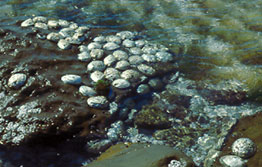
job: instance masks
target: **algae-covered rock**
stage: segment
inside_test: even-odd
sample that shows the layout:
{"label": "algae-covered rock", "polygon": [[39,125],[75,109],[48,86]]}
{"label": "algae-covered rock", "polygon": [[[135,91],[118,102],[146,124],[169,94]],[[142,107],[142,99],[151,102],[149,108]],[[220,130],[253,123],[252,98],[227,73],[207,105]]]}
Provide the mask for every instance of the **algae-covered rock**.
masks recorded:
{"label": "algae-covered rock", "polygon": [[194,165],[193,161],[188,157],[181,152],[170,147],[161,145],[136,144],[125,144],[121,143],[111,147],[105,152],[95,161],[94,161],[86,166],[84,167],[135,167],[133,166],[142,167],[165,167],[169,164],[171,160],[176,160],[184,163],[186,167],[193,167]]}
{"label": "algae-covered rock", "polygon": [[164,111],[158,108],[159,107],[150,106],[146,106],[141,110],[135,118],[135,123],[138,127],[147,128],[154,128],[161,129],[168,128],[171,126],[171,122],[169,120],[168,114]]}

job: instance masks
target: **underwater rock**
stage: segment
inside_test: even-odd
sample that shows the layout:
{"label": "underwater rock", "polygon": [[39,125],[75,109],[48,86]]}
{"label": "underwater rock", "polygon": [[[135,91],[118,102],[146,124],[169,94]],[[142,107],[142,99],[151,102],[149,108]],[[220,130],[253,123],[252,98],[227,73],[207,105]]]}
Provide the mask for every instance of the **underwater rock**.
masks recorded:
{"label": "underwater rock", "polygon": [[247,138],[240,138],[236,140],[232,145],[232,153],[242,158],[249,158],[253,156],[255,154],[256,150],[256,146],[255,144],[251,139]]}
{"label": "underwater rock", "polygon": [[247,160],[243,160],[243,159],[237,156],[233,155],[226,155],[222,157],[221,157],[219,161],[220,161],[220,163],[226,167],[246,167],[246,164]]}
{"label": "underwater rock", "polygon": [[96,60],[91,62],[90,62],[87,67],[87,70],[90,71],[104,71],[106,67],[104,63],[103,62],[103,61]]}
{"label": "underwater rock", "polygon": [[47,35],[47,39],[54,42],[58,42],[62,37],[59,33],[52,32]]}
{"label": "underwater rock", "polygon": [[61,80],[66,84],[78,85],[81,84],[82,81],[81,76],[72,74],[68,74],[63,76],[62,75]]}
{"label": "underwater rock", "polygon": [[105,98],[107,97],[101,96],[93,96],[95,97],[91,97],[87,99],[87,102],[89,106],[95,108],[99,108],[103,109],[108,107],[109,105],[109,103],[107,99]]}
{"label": "underwater rock", "polygon": [[95,96],[97,94],[95,90],[92,88],[88,86],[83,86],[85,85],[79,87],[79,92],[84,96],[90,96],[88,97],[92,96]]}
{"label": "underwater rock", "polygon": [[91,73],[90,78],[93,80],[91,81],[98,82],[100,80],[104,79],[104,73],[100,71],[95,71]]}
{"label": "underwater rock", "polygon": [[21,27],[27,27],[35,25],[34,24],[33,20],[30,18],[26,20],[21,23]]}
{"label": "underwater rock", "polygon": [[59,43],[57,44],[60,49],[65,50],[72,48],[71,47],[71,45],[69,41],[65,39],[61,39],[57,42]]}
{"label": "underwater rock", "polygon": [[115,88],[121,89],[125,89],[130,87],[131,86],[130,82],[124,79],[117,79],[113,81],[112,84]]}
{"label": "underwater rock", "polygon": [[8,86],[12,88],[18,89],[19,88],[25,84],[27,78],[25,74],[21,73],[16,73],[18,74],[14,74],[9,78],[8,82]]}
{"label": "underwater rock", "polygon": [[117,49],[121,47],[117,44],[112,42],[109,42],[107,43],[102,47],[105,49],[109,51],[112,51]]}

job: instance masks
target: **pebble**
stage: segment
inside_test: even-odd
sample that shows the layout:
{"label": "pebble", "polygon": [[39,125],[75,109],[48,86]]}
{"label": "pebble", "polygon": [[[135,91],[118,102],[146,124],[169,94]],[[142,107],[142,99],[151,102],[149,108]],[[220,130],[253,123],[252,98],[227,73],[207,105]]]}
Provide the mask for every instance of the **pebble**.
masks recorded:
{"label": "pebble", "polygon": [[82,45],[81,45],[78,47],[80,52],[88,52],[89,51],[87,47],[88,46]]}
{"label": "pebble", "polygon": [[155,54],[158,61],[163,62],[167,62],[172,61],[173,58],[171,54],[167,52],[161,51],[162,52],[158,52]]}
{"label": "pebble", "polygon": [[142,50],[140,48],[136,47],[133,47],[129,49],[129,52],[134,55],[138,55],[142,54]]}
{"label": "pebble", "polygon": [[106,67],[104,63],[103,62],[103,61],[96,60],[91,62],[90,62],[87,67],[87,70],[90,71],[104,71]]}
{"label": "pebble", "polygon": [[49,20],[47,24],[49,28],[53,29],[51,28],[55,29],[59,28],[60,24],[59,26],[59,21],[55,20]]}
{"label": "pebble", "polygon": [[163,84],[161,80],[157,78],[152,78],[154,79],[150,79],[148,83],[151,88],[152,86],[152,88],[157,90],[162,88],[163,86]]}
{"label": "pebble", "polygon": [[59,43],[57,44],[59,48],[64,50],[72,48],[71,47],[71,45],[69,41],[65,39],[61,39],[57,42]]}
{"label": "pebble", "polygon": [[97,93],[96,92],[94,89],[88,86],[83,86],[85,85],[79,87],[79,91],[83,96],[87,96],[91,97],[92,96],[96,96]]}
{"label": "pebble", "polygon": [[95,97],[91,97],[87,99],[87,103],[90,107],[97,108],[103,108],[101,109],[106,108],[109,106],[109,103],[107,99],[105,98],[107,97],[101,96],[93,96]]}
{"label": "pebble", "polygon": [[132,65],[138,65],[144,62],[144,59],[140,56],[130,56],[128,59],[129,63]]}
{"label": "pebble", "polygon": [[115,50],[121,47],[117,44],[112,42],[109,42],[107,43],[102,47],[105,49],[110,51]]}
{"label": "pebble", "polygon": [[113,55],[109,54],[111,55],[108,55],[108,56],[104,58],[104,64],[107,66],[111,66],[115,64],[117,60],[116,59]]}
{"label": "pebble", "polygon": [[155,69],[149,66],[144,64],[139,64],[141,65],[137,65],[139,66],[137,67],[139,71],[146,75],[147,75],[151,76],[155,74],[156,70],[155,72]]}
{"label": "pebble", "polygon": [[135,46],[135,42],[129,39],[127,39],[123,41],[122,45],[128,48],[131,48]]}
{"label": "pebble", "polygon": [[108,42],[112,42],[116,44],[121,44],[121,38],[117,36],[111,35],[110,35],[106,37],[106,41]]}
{"label": "pebble", "polygon": [[72,74],[68,74],[63,76],[62,75],[61,80],[66,84],[77,85],[81,84],[82,81],[81,76]]}
{"label": "pebble", "polygon": [[169,164],[168,163],[168,167],[184,167],[186,166],[179,161],[177,160],[171,160]]}
{"label": "pebble", "polygon": [[151,54],[152,55],[156,54],[156,50],[151,47],[152,46],[146,45],[142,48],[143,53],[147,54]]}
{"label": "pebble", "polygon": [[68,21],[60,19],[59,21],[59,25],[64,28],[69,27],[70,23]]}
{"label": "pebble", "polygon": [[38,22],[47,23],[47,18],[43,16],[37,16],[33,18],[33,20],[35,23]]}
{"label": "pebble", "polygon": [[148,85],[146,84],[142,84],[138,86],[137,91],[138,94],[145,94],[150,92],[150,89]]}
{"label": "pebble", "polygon": [[126,60],[128,57],[127,53],[121,50],[117,50],[113,52],[113,56],[118,60]]}
{"label": "pebble", "polygon": [[247,161],[242,159],[242,158],[239,157],[234,155],[225,155],[227,156],[222,156],[219,160],[221,164],[227,167],[246,167],[246,163]]}
{"label": "pebble", "polygon": [[34,24],[33,20],[30,18],[26,20],[21,23],[21,27],[27,27],[35,25]]}
{"label": "pebble", "polygon": [[91,57],[89,53],[90,52],[82,52],[78,54],[78,60],[82,61],[87,62],[91,61]]}
{"label": "pebble", "polygon": [[54,42],[58,42],[62,37],[59,33],[52,32],[47,35],[47,39]]}
{"label": "pebble", "polygon": [[131,86],[130,82],[124,79],[117,79],[113,81],[112,85],[116,88],[121,89],[125,89],[130,87]]}
{"label": "pebble", "polygon": [[121,70],[126,70],[130,67],[130,63],[129,65],[128,61],[122,60],[118,62],[117,63],[115,67],[116,69]]}
{"label": "pebble", "polygon": [[100,44],[96,42],[92,42],[87,46],[88,50],[97,49],[101,49],[102,48],[101,44]]}
{"label": "pebble", "polygon": [[135,43],[136,47],[141,48],[146,44],[145,40],[139,40],[135,41]]}
{"label": "pebble", "polygon": [[100,80],[104,79],[104,74],[100,71],[93,71],[95,72],[91,73],[90,78],[93,80],[91,81],[98,82]]}
{"label": "pebble", "polygon": [[240,138],[236,140],[232,145],[232,153],[242,158],[248,158],[254,155],[256,151],[256,146],[255,144],[251,139],[247,138]]}
{"label": "pebble", "polygon": [[79,34],[76,34],[71,37],[66,37],[66,40],[68,40],[70,44],[78,44],[78,45],[82,43],[85,39],[85,37],[83,36],[79,36]]}
{"label": "pebble", "polygon": [[140,79],[141,75],[140,73],[132,69],[127,69],[129,70],[124,70],[126,71],[122,72],[121,77],[122,78],[132,82],[137,81]]}
{"label": "pebble", "polygon": [[27,78],[25,74],[21,73],[16,73],[18,74],[14,74],[10,77],[8,81],[8,85],[9,87],[17,89],[21,87],[25,84]]}
{"label": "pebble", "polygon": [[76,23],[71,23],[69,26],[69,28],[71,28],[75,30],[78,29],[78,24]]}
{"label": "pebble", "polygon": [[38,22],[37,23],[36,22],[34,26],[37,28],[43,29],[47,30],[48,28],[47,24],[46,23]]}
{"label": "pebble", "polygon": [[60,34],[61,34],[64,38],[71,37],[73,36],[75,32],[74,29],[70,28],[64,28],[60,30],[59,33]]}
{"label": "pebble", "polygon": [[135,35],[133,32],[127,31],[120,31],[122,32],[118,32],[116,35],[120,37],[122,40],[128,39],[132,39],[136,36]]}
{"label": "pebble", "polygon": [[77,33],[83,34],[87,33],[90,29],[89,27],[85,26],[81,26],[79,27],[74,31]]}
{"label": "pebble", "polygon": [[95,59],[99,59],[103,58],[104,54],[104,51],[101,49],[92,49],[90,53],[90,56]]}
{"label": "pebble", "polygon": [[146,62],[153,63],[157,62],[156,56],[148,54],[143,54],[142,57]]}
{"label": "pebble", "polygon": [[96,37],[92,40],[95,42],[101,43],[105,43],[106,41],[105,37],[103,36],[99,36],[97,37]]}
{"label": "pebble", "polygon": [[113,81],[120,78],[120,72],[114,68],[107,68],[104,72],[105,78],[111,81]]}

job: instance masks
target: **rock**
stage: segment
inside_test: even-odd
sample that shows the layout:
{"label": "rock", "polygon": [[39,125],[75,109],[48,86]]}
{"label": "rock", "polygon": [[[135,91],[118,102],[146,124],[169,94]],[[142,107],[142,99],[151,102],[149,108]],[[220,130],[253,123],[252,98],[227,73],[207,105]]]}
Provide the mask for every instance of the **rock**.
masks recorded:
{"label": "rock", "polygon": [[247,138],[240,138],[236,140],[232,145],[232,153],[242,158],[249,158],[253,156],[255,154],[256,150],[256,146],[255,144],[251,139]]}
{"label": "rock", "polygon": [[90,56],[95,59],[99,59],[103,58],[104,54],[104,51],[101,49],[92,49],[90,53]]}
{"label": "rock", "polygon": [[156,54],[156,50],[150,46],[149,45],[145,45],[142,49],[143,53],[152,55]]}
{"label": "rock", "polygon": [[97,37],[96,37],[92,40],[95,42],[101,43],[105,43],[106,41],[105,37],[103,36],[99,36]]}
{"label": "rock", "polygon": [[142,50],[140,48],[136,47],[133,47],[129,49],[130,54],[137,55],[138,55],[142,54]]}
{"label": "rock", "polygon": [[21,27],[27,27],[35,25],[34,24],[33,20],[30,18],[26,20],[21,23]]}
{"label": "rock", "polygon": [[121,70],[128,70],[126,69],[130,68],[130,64],[126,61],[124,60],[122,60],[118,62],[117,63],[115,67],[116,69]]}
{"label": "rock", "polygon": [[90,71],[104,71],[106,67],[104,63],[103,62],[103,61],[96,60],[91,62],[90,62],[87,67],[87,70]]}
{"label": "rock", "polygon": [[184,167],[184,165],[185,167],[184,162],[181,162],[177,160],[171,160],[169,164],[168,163],[168,167]]}
{"label": "rock", "polygon": [[90,29],[89,27],[85,26],[82,26],[78,27],[75,31],[76,33],[83,34],[87,33]]}
{"label": "rock", "polygon": [[82,45],[81,45],[78,47],[80,52],[89,52],[89,51],[87,47],[88,46]]}
{"label": "rock", "polygon": [[149,66],[144,64],[139,64],[141,65],[137,65],[139,66],[137,67],[139,71],[146,75],[150,76],[154,75],[156,71],[155,70],[155,69]]}
{"label": "rock", "polygon": [[113,52],[113,56],[118,60],[127,60],[128,58],[128,57],[127,53],[121,50],[117,50]]}
{"label": "rock", "polygon": [[142,84],[138,86],[137,91],[138,94],[145,94],[150,92],[150,89],[148,85],[146,84]]}
{"label": "rock", "polygon": [[108,129],[107,133],[107,137],[112,141],[116,141],[124,135],[124,125],[122,121],[117,121],[111,124],[111,128]]}
{"label": "rock", "polygon": [[47,24],[45,23],[37,22],[37,24],[36,22],[34,26],[37,28],[43,29],[47,30],[48,28]]}
{"label": "rock", "polygon": [[246,163],[247,161],[242,159],[242,158],[239,157],[234,155],[228,155],[224,156],[219,159],[220,163],[226,167],[246,167]]}
{"label": "rock", "polygon": [[10,77],[8,81],[8,86],[11,88],[13,88],[17,89],[24,85],[26,81],[27,78],[25,74],[21,73],[16,73],[18,74],[14,74]]}
{"label": "rock", "polygon": [[133,144],[129,143],[126,144],[120,143],[111,147],[98,157],[98,159],[87,165],[89,167],[135,167],[133,166],[142,167],[161,167],[168,166],[171,157],[176,160],[184,163],[184,167],[190,167],[195,166],[192,160],[184,154],[181,152],[170,147],[162,145],[137,144]]}
{"label": "rock", "polygon": [[47,23],[47,18],[43,16],[37,16],[33,18],[33,22],[36,22],[34,23],[38,22]]}
{"label": "rock", "polygon": [[65,28],[69,27],[70,23],[68,21],[60,19],[59,21],[59,25],[64,28]]}
{"label": "rock", "polygon": [[116,59],[113,55],[109,54],[111,55],[108,55],[106,58],[105,56],[104,63],[106,66],[111,66],[115,64],[117,60]]}
{"label": "rock", "polygon": [[117,44],[112,42],[109,42],[107,43],[102,47],[105,49],[111,51],[115,50],[121,47]]}
{"label": "rock", "polygon": [[66,50],[71,48],[71,45],[69,41],[65,39],[61,39],[57,42],[59,43],[57,44],[60,49]]}
{"label": "rock", "polygon": [[78,54],[78,60],[82,61],[87,62],[91,61],[91,57],[89,53],[85,51]]}
{"label": "rock", "polygon": [[81,76],[72,74],[68,74],[63,76],[62,75],[61,80],[66,84],[77,85],[81,84],[82,81]]}
{"label": "rock", "polygon": [[157,52],[156,55],[155,54],[157,60],[161,62],[167,62],[172,61],[173,57],[170,53],[162,51],[163,52]]}
{"label": "rock", "polygon": [[49,20],[47,24],[50,29],[53,29],[51,28],[55,29],[59,28],[60,24],[59,26],[59,21],[55,20]]}
{"label": "rock", "polygon": [[122,78],[132,82],[137,81],[140,79],[141,75],[140,73],[134,70],[130,69],[127,69],[129,70],[124,70],[126,71],[122,72],[121,76]]}
{"label": "rock", "polygon": [[138,65],[144,62],[144,59],[140,56],[130,56],[128,60],[131,65]]}
{"label": "rock", "polygon": [[78,24],[76,23],[71,23],[69,26],[69,28],[71,28],[75,30],[78,29]]}
{"label": "rock", "polygon": [[66,39],[70,44],[74,44],[78,45],[82,43],[85,39],[85,37],[79,34],[75,34],[71,37],[66,37]]}
{"label": "rock", "polygon": [[88,97],[95,96],[96,96],[97,93],[96,92],[94,89],[88,86],[80,86],[79,88],[79,92],[84,96],[90,96]]}
{"label": "rock", "polygon": [[63,38],[72,37],[75,33],[74,29],[70,28],[64,28],[60,30],[59,33]]}
{"label": "rock", "polygon": [[105,98],[107,97],[101,96],[93,96],[95,97],[91,97],[87,99],[87,104],[91,107],[95,108],[99,108],[103,109],[108,107],[109,103],[107,99]]}
{"label": "rock", "polygon": [[147,43],[143,40],[139,40],[135,41],[135,43],[136,47],[141,48]]}
{"label": "rock", "polygon": [[109,81],[113,81],[120,78],[120,74],[119,71],[114,68],[107,68],[104,72],[105,78],[109,80]]}
{"label": "rock", "polygon": [[129,39],[133,39],[135,36],[136,35],[132,32],[128,31],[122,31],[115,34],[120,37],[122,40]]}
{"label": "rock", "polygon": [[105,139],[101,140],[89,141],[87,144],[87,151],[94,154],[98,154],[105,151],[107,149],[112,145],[112,141],[108,139]]}
{"label": "rock", "polygon": [[117,36],[111,35],[109,36],[107,36],[106,39],[107,42],[111,42],[117,44],[121,44],[121,38]]}
{"label": "rock", "polygon": [[156,56],[148,54],[143,54],[142,57],[146,62],[153,63],[157,62]]}
{"label": "rock", "polygon": [[100,71],[93,71],[95,72],[91,73],[90,78],[93,80],[91,81],[98,82],[100,79],[101,81],[104,77],[104,74]]}
{"label": "rock", "polygon": [[88,50],[97,49],[101,49],[102,47],[102,45],[96,42],[93,42],[89,43],[88,47],[87,45]]}
{"label": "rock", "polygon": [[113,81],[112,85],[116,88],[121,89],[125,89],[130,87],[132,85],[129,83],[130,82],[124,79],[117,79]]}
{"label": "rock", "polygon": [[122,45],[128,48],[131,48],[135,46],[135,42],[129,39],[127,39],[123,41]]}
{"label": "rock", "polygon": [[151,87],[156,90],[163,88],[164,85],[163,84],[161,80],[157,78],[153,78],[155,79],[150,79],[148,83],[150,87]]}
{"label": "rock", "polygon": [[52,32],[47,35],[47,39],[54,42],[58,42],[62,37],[59,33]]}

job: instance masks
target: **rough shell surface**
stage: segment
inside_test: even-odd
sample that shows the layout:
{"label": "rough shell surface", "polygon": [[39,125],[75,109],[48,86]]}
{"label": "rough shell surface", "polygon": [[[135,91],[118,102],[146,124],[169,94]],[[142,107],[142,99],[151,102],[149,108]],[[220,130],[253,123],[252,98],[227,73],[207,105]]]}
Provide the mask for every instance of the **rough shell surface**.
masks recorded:
{"label": "rough shell surface", "polygon": [[96,91],[92,88],[88,86],[83,86],[85,85],[79,87],[79,92],[84,96],[90,96],[88,97],[92,96],[95,96],[96,95]]}
{"label": "rough shell surface", "polygon": [[128,80],[122,79],[117,79],[113,81],[112,85],[116,88],[121,89],[125,89],[130,87],[131,86],[130,82],[126,81]]}
{"label": "rough shell surface", "polygon": [[234,154],[242,158],[248,158],[254,155],[256,151],[256,146],[255,144],[251,139],[247,138],[240,138],[236,140],[232,145],[232,150],[233,154]]}
{"label": "rough shell surface", "polygon": [[108,99],[107,101],[106,97],[102,96],[93,96],[95,97],[91,97],[87,99],[87,103],[90,107],[97,108],[107,108],[109,104]]}
{"label": "rough shell surface", "polygon": [[21,73],[16,73],[18,74],[14,74],[9,78],[8,82],[8,86],[12,88],[18,89],[19,88],[25,84],[27,78],[25,74]]}
{"label": "rough shell surface", "polygon": [[81,76],[72,74],[67,74],[69,75],[65,75],[61,77],[61,80],[66,84],[77,85],[81,84],[82,81]]}
{"label": "rough shell surface", "polygon": [[87,69],[89,71],[104,71],[104,70],[106,67],[104,63],[102,62],[104,61],[95,60],[97,61],[93,61],[88,64]]}
{"label": "rough shell surface", "polygon": [[246,163],[247,161],[242,159],[242,158],[239,157],[234,155],[228,155],[224,156],[219,159],[220,163],[226,167],[246,167]]}

